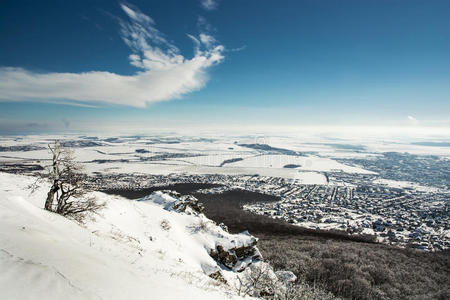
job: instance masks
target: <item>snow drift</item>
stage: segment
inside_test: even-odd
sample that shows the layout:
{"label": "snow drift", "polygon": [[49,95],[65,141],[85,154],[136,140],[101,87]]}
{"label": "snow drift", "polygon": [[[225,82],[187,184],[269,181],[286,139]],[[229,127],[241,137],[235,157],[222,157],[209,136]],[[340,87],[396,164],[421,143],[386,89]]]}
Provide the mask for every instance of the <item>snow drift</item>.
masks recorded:
{"label": "snow drift", "polygon": [[[94,220],[90,219],[82,226],[75,222],[42,209],[48,186],[44,185],[31,194],[27,186],[35,180],[30,177],[0,173],[0,289],[0,299],[150,299],[228,299],[237,297],[236,285],[237,275],[249,265],[266,264],[259,261],[260,255],[255,245],[257,240],[248,233],[231,234],[188,205],[189,200],[174,193],[156,192],[138,201],[130,201],[117,196],[112,196],[97,192],[93,193],[100,201],[105,201],[108,205]],[[233,258],[233,263],[228,265],[219,259],[216,252],[219,248]]]}

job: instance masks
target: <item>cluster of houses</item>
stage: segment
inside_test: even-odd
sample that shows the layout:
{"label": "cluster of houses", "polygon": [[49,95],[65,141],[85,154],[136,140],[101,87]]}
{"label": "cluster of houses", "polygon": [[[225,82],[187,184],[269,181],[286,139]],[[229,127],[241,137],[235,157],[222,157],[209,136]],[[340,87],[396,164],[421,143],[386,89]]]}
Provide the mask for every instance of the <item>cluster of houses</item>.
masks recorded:
{"label": "cluster of houses", "polygon": [[246,206],[245,209],[260,214],[266,215],[308,228],[344,230],[352,234],[375,234],[380,242],[432,251],[450,248],[450,225],[449,194],[441,193],[431,193],[379,186],[368,184],[360,186],[343,186],[309,185],[282,196],[282,200],[276,203],[259,203]]}
{"label": "cluster of houses", "polygon": [[111,188],[118,189],[140,189],[148,187],[173,185],[183,183],[194,183],[215,184],[215,186],[196,191],[203,193],[222,193],[230,190],[239,189],[278,196],[281,201],[260,203],[245,206],[244,209],[257,213],[284,220],[292,224],[310,228],[344,230],[351,234],[376,234],[378,241],[405,247],[411,247],[428,251],[436,251],[450,248],[450,193],[445,191],[435,192],[418,191],[410,188],[395,188],[372,183],[372,176],[330,173],[326,176],[332,178],[352,176],[352,184],[340,185],[329,184],[323,185],[306,185],[292,179],[269,177],[254,175],[222,175],[218,174],[208,175],[174,174],[166,175],[103,175],[92,178],[90,184],[103,189]]}
{"label": "cluster of houses", "polygon": [[450,159],[444,156],[426,155],[417,155],[408,153],[390,152],[386,152],[381,155],[370,159],[366,158],[342,158],[336,160],[347,165],[355,165],[362,168],[376,173],[379,178],[389,179],[389,180],[414,182],[419,185],[426,186],[431,186],[446,190],[450,189],[450,175],[449,171],[450,163]]}

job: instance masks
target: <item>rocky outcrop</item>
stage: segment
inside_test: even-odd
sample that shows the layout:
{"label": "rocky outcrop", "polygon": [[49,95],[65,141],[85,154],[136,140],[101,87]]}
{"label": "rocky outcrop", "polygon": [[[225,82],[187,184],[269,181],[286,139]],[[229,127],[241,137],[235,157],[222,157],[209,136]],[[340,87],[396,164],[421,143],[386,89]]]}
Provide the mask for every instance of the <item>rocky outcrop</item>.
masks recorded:
{"label": "rocky outcrop", "polygon": [[281,271],[276,271],[275,273],[280,282],[285,283],[283,284],[288,285],[296,281],[297,279],[296,275],[293,272],[284,270],[279,270]]}
{"label": "rocky outcrop", "polygon": [[[216,261],[220,264],[229,269],[235,271],[240,272],[253,263],[262,259],[262,257],[259,251],[256,246],[257,242],[257,239],[249,234],[247,231],[240,234],[248,237],[247,242],[237,246],[227,248],[226,246],[220,244],[216,244],[216,247],[210,251],[210,256]],[[232,245],[234,244],[232,240]]]}
{"label": "rocky outcrop", "polygon": [[140,201],[146,201],[149,199],[156,203],[164,206],[164,209],[176,211],[182,213],[198,215],[202,213],[204,209],[203,204],[199,203],[198,199],[191,195],[182,195],[176,191],[170,190],[162,190],[154,192],[150,195],[141,199]]}
{"label": "rocky outcrop", "polygon": [[212,249],[210,252],[210,256],[215,260],[230,269],[232,269],[236,264],[238,260],[236,254],[231,250],[224,250],[223,246],[217,244],[216,249]]}
{"label": "rocky outcrop", "polygon": [[226,232],[229,232],[228,226],[227,226],[223,223],[219,223],[218,226],[223,230]]}
{"label": "rocky outcrop", "polygon": [[188,208],[194,212],[194,213],[198,214],[202,213],[204,209],[203,204],[199,203],[198,199],[191,195],[183,195],[179,197],[178,196],[178,201],[174,204],[173,209],[179,212],[188,212],[187,210]]}
{"label": "rocky outcrop", "polygon": [[222,271],[221,270],[217,265],[215,266],[214,266],[203,264],[202,266],[203,272],[211,278],[217,281],[222,283],[227,284],[227,281],[223,275]]}
{"label": "rocky outcrop", "polygon": [[217,271],[208,275],[209,277],[222,283],[227,284],[227,282],[220,270]]}
{"label": "rocky outcrop", "polygon": [[257,242],[257,238],[253,236],[247,231],[237,234],[232,234],[228,232],[228,228],[223,224],[218,225],[213,221],[208,219],[203,213],[204,207],[193,195],[182,195],[174,191],[162,190],[164,191],[157,191],[148,196],[140,200],[143,201],[151,201],[156,204],[161,205],[165,210],[172,211],[193,216],[196,221],[188,226],[189,230],[194,233],[198,234],[204,244],[204,248],[214,261],[209,262],[210,266],[206,263],[203,266],[204,273],[217,280],[222,281],[221,277],[228,281],[227,271],[238,272],[242,272],[248,267],[262,260],[262,256],[256,246]]}

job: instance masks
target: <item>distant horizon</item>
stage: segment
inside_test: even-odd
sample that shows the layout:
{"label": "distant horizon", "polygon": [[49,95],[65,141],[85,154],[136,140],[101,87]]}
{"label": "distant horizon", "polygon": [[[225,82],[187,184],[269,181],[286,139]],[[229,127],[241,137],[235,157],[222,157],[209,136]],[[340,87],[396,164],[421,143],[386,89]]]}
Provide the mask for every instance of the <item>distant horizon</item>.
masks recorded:
{"label": "distant horizon", "polygon": [[118,127],[106,129],[71,129],[32,131],[32,130],[0,132],[0,137],[17,136],[47,136],[52,137],[77,136],[93,136],[101,138],[108,137],[119,137],[134,136],[149,137],[153,136],[196,137],[215,138],[224,136],[233,137],[239,137],[252,136],[256,138],[282,136],[308,140],[315,139],[326,139],[340,141],[365,141],[369,140],[378,141],[386,140],[410,143],[430,142],[435,143],[450,143],[450,131],[445,127],[416,127],[412,128],[408,126],[399,127],[385,126],[304,126],[279,126],[277,127],[229,127],[225,128],[217,127],[202,128],[198,127],[176,128],[118,128]]}

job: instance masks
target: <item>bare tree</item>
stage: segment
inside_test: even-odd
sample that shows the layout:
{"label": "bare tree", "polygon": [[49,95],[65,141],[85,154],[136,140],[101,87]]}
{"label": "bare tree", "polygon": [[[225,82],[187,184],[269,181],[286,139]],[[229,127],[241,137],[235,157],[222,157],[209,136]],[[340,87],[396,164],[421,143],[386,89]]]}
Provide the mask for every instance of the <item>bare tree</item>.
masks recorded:
{"label": "bare tree", "polygon": [[237,275],[237,282],[235,282],[234,287],[239,296],[245,297],[248,296],[256,297],[260,299],[277,300],[331,300],[336,299],[333,294],[321,290],[313,286],[310,286],[304,282],[300,281],[295,277],[285,278],[281,275],[277,275],[269,264],[260,264],[256,265],[251,265],[241,273]]}
{"label": "bare tree", "polygon": [[277,280],[271,268],[268,264],[250,265],[249,268],[242,272],[242,275],[236,275],[238,282],[235,286],[238,295],[245,297],[246,296],[251,296],[255,297],[268,298],[272,299],[275,294],[275,290],[277,282]]}
{"label": "bare tree", "polygon": [[76,219],[78,221],[82,221],[87,213],[92,212],[96,212],[106,205],[103,203],[98,203],[94,197],[86,197],[88,191],[84,188],[83,183],[87,176],[82,173],[82,167],[74,161],[73,150],[63,147],[58,141],[53,145],[48,145],[52,155],[52,164],[49,169],[48,178],[52,184],[47,196],[45,204],[45,209],[66,216]]}

